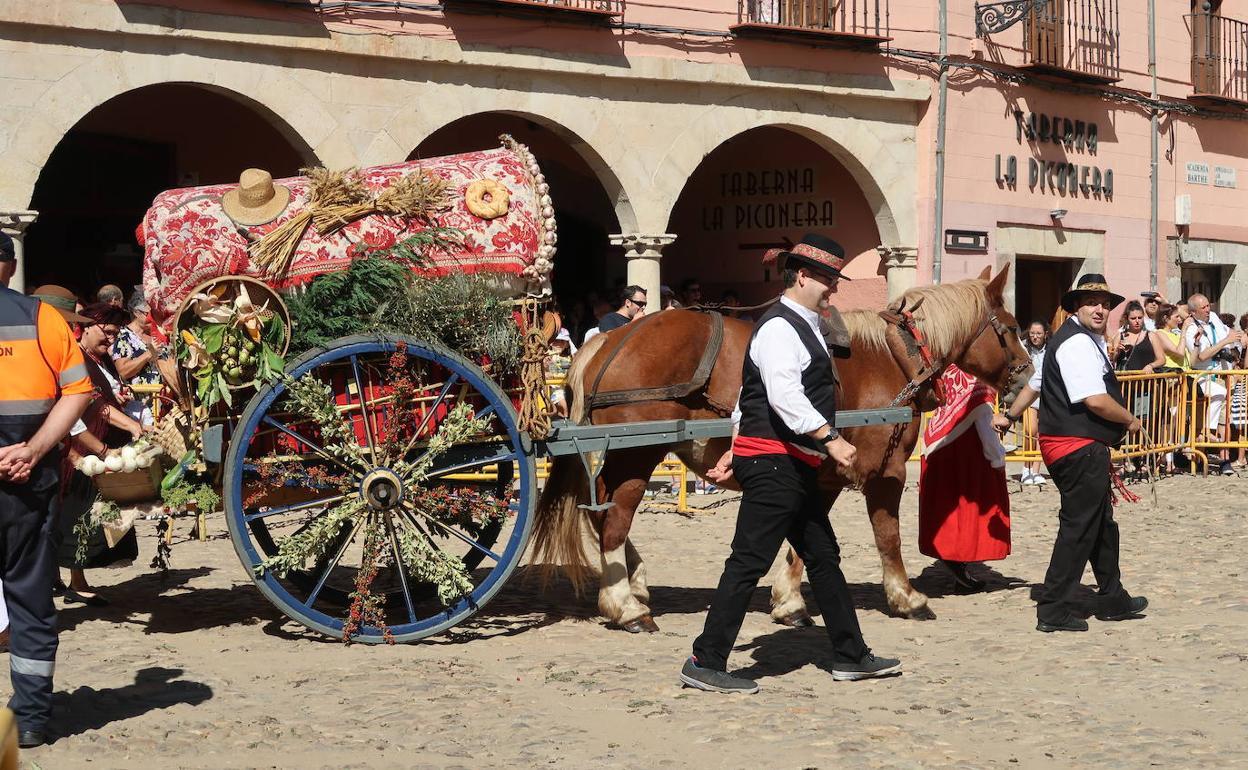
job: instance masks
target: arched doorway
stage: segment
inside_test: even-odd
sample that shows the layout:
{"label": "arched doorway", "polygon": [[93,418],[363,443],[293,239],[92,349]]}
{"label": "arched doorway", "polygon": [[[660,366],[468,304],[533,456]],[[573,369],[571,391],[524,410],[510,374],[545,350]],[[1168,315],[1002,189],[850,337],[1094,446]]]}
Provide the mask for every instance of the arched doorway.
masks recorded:
{"label": "arched doorway", "polygon": [[882,307],[887,299],[887,286],[877,247],[881,243],[874,212],[851,174],[835,157],[811,139],[784,127],[768,126],[748,130],[729,139],[708,154],[688,180],[669,218],[668,231],[678,238],[664,250],[661,265],[664,284],[676,289],[689,278],[700,283],[703,301],[719,301],[727,291],[735,292],[746,305],[763,302],[781,291],[776,269],[762,265],[762,257],[768,249],[792,244],[811,231],[837,240],[844,248],[849,262],[845,274],[855,280],[841,285],[836,302],[839,308]]}
{"label": "arched doorway", "polygon": [[[620,225],[610,197],[598,175],[576,146],[590,152],[579,138],[560,127],[543,124],[534,117],[496,112],[467,116],[442,127],[423,141],[408,158],[434,157],[498,146],[499,134],[510,134],[533,151],[550,186],[559,230],[559,242],[552,279],[553,290],[578,345],[585,330],[596,323],[592,315],[593,305],[613,296],[623,286],[626,269],[623,259],[611,257],[609,235],[620,232]],[[592,314],[582,318],[579,310],[582,306]]]}
{"label": "arched doorway", "polygon": [[170,188],[235,182],[243,168],[261,167],[278,177],[297,175],[301,167],[317,162],[311,150],[264,108],[236,95],[196,84],[170,83],[142,87],[111,99],[89,112],[62,138],[41,171],[30,205],[40,216],[26,234],[26,287],[32,288],[44,283],[61,283],[86,298],[104,283],[115,283],[127,291],[140,282],[142,254],[133,234],[155,195]]}

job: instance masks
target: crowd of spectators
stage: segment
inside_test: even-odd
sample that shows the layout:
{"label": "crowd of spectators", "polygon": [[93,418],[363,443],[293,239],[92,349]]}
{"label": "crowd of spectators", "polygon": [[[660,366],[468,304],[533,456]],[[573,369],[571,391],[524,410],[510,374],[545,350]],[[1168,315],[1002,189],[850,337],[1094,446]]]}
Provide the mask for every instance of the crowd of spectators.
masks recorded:
{"label": "crowd of spectators", "polygon": [[[1248,369],[1248,312],[1236,318],[1233,314],[1215,312],[1208,297],[1198,292],[1177,304],[1152,291],[1123,305],[1118,328],[1106,331],[1107,353],[1117,371],[1149,374],[1202,371],[1212,375],[1195,379],[1200,393],[1197,441],[1215,443],[1248,440],[1248,378],[1240,376],[1211,376],[1216,372]],[[1029,325],[1022,339],[1036,367],[1042,369],[1044,349],[1049,336],[1067,319],[1060,309],[1050,323],[1037,319]],[[1244,449],[1236,449],[1237,459],[1232,462],[1228,448],[1211,455],[1211,471],[1234,476],[1236,468],[1248,468]],[[1165,456],[1164,470],[1172,471],[1190,467],[1190,459],[1182,452]],[[1038,463],[1027,463],[1020,479],[1025,484],[1043,484],[1046,478],[1038,471]],[[1147,382],[1136,387],[1142,393],[1148,393]],[[1167,406],[1173,412],[1177,405]]]}

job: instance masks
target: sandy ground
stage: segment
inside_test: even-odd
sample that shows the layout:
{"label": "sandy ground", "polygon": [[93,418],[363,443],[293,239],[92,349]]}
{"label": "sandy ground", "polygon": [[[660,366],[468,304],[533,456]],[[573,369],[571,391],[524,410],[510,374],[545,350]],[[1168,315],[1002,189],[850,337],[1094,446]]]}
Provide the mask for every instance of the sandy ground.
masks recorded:
{"label": "sandy ground", "polygon": [[25,768],[77,768],[718,767],[1247,767],[1244,712],[1248,706],[1248,592],[1245,577],[1247,479],[1181,479],[1160,483],[1161,508],[1146,503],[1120,508],[1125,585],[1153,602],[1146,620],[1093,624],[1090,633],[1045,635],[1036,632],[1029,584],[1042,579],[1055,529],[1056,492],[1029,488],[1014,495],[1014,555],[989,571],[992,591],[974,596],[947,595],[952,583],[914,548],[916,497],[911,489],[902,505],[907,564],[919,588],[930,594],[938,620],[917,623],[885,616],[876,555],[858,495],[847,495],[833,512],[866,638],[876,651],[904,659],[904,677],[873,682],[833,683],[823,628],[788,630],[769,622],[766,588],[760,588],[730,664],[758,678],[764,690],[755,696],[721,696],[680,689],[675,676],[700,626],[729,541],[736,505],[727,495],[694,498],[714,508],[690,517],[659,510],[641,515],[634,538],[648,562],[659,634],[635,636],[609,629],[565,588],[544,594],[516,579],[479,617],[455,632],[414,646],[348,648],[284,621],[246,580],[225,537],[176,545],[173,570],[164,582],[145,566],[153,547],[151,522],[141,523],[143,561],[126,570],[97,573],[115,604],[104,610],[75,606],[62,611],[55,744],[23,753]]}

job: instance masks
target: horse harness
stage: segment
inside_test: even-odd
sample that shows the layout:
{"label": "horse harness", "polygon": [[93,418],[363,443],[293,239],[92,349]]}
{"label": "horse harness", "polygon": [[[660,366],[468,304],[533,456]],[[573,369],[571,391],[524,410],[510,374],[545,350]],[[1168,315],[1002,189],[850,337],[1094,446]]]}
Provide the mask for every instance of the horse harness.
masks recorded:
{"label": "horse harness", "polygon": [[[943,405],[946,401],[942,383],[939,378],[949,364],[935,358],[925,337],[914,318],[914,314],[924,301],[920,298],[911,309],[905,309],[904,302],[897,312],[880,311],[879,316],[888,323],[897,326],[910,354],[920,358],[922,365],[919,370],[890,403],[890,407],[896,407],[911,401],[925,384],[930,381],[937,403]],[[993,310],[989,309],[976,332],[969,338],[968,347],[991,325],[1003,350],[1008,350],[1006,336],[1011,330],[998,318]],[[1010,374],[1014,376],[1026,369],[1027,365],[1010,367]]]}
{"label": "horse harness", "polygon": [[703,313],[711,320],[710,337],[690,381],[659,387],[629,389],[599,393],[598,389],[603,377],[628,340],[641,327],[641,323],[630,323],[624,334],[615,345],[599,370],[586,396],[586,406],[588,410],[627,403],[668,400],[685,397],[707,384],[723,343],[724,317],[718,312],[711,311]]}

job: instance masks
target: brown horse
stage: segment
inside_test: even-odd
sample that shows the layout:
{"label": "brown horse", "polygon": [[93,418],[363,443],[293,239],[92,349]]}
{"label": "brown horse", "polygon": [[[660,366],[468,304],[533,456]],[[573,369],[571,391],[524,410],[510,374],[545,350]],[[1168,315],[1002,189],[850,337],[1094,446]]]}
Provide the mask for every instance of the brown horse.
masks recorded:
{"label": "brown horse", "polygon": [[[857,310],[843,315],[850,334],[852,356],[837,362],[840,384],[839,408],[848,410],[886,407],[924,371],[923,346],[940,368],[951,362],[1003,392],[1016,392],[1026,381],[1030,360],[1019,341],[1016,320],[1002,306],[1006,270],[990,281],[987,268],[978,279],[910,290],[890,305],[891,316]],[[604,511],[589,514],[577,506],[589,500],[589,482],[578,457],[556,457],[536,511],[534,561],[562,567],[579,590],[596,574],[584,550],[585,539],[597,540],[601,567],[598,606],[607,621],[633,632],[658,630],[649,613],[644,563],[627,535],[653,469],[668,452],[674,452],[693,471],[702,477],[730,446],[727,438],[607,451],[597,485],[598,500],[614,503]],[[735,319],[724,319],[723,342],[706,387],[686,396],[586,408],[586,394],[656,387],[688,381],[711,337],[709,314],[675,309],[643,318],[632,331],[627,327],[597,336],[580,350],[569,372],[567,385],[573,421],[606,424],[667,419],[700,419],[726,416],[739,390],[743,360],[753,326]],[[883,587],[892,612],[918,620],[934,618],[925,595],[912,588],[901,556],[898,514],[908,461],[919,436],[919,413],[936,407],[931,377],[905,403],[915,407],[916,417],[908,424],[847,428],[842,434],[859,449],[854,467],[839,471],[832,462],[821,465],[820,482],[830,508],[843,488],[854,485],[863,491],[883,569]],[[800,591],[803,564],[791,550],[772,590],[772,616],[779,622],[800,626],[810,623]],[[910,307],[922,341],[896,321]]]}

